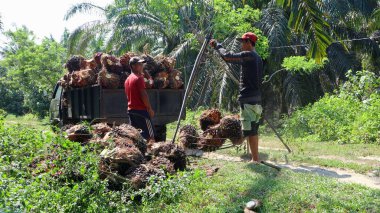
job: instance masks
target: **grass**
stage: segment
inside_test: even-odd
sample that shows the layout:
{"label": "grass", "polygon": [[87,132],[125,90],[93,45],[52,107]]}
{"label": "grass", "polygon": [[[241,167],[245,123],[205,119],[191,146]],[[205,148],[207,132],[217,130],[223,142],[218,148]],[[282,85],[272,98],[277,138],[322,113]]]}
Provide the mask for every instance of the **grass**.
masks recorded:
{"label": "grass", "polygon": [[[353,184],[342,184],[333,179],[318,176],[309,174],[297,173],[287,170],[279,172],[264,166],[233,162],[224,162],[212,160],[197,160],[198,166],[207,166],[220,167],[220,170],[212,177],[205,177],[195,182],[189,184],[188,188],[177,202],[163,205],[160,200],[153,201],[152,205],[141,207],[140,211],[165,212],[241,212],[245,204],[252,198],[263,200],[263,206],[258,210],[261,212],[303,212],[307,211],[340,212],[378,212],[380,208],[378,204],[380,201],[380,191],[368,189],[368,188]],[[157,205],[165,209],[156,209]]]}
{"label": "grass", "polygon": [[[289,154],[285,151],[275,149],[286,149],[279,140],[267,126],[260,129],[261,133],[260,138],[260,146],[268,149],[259,149],[262,160],[269,160],[277,162],[288,162],[297,164],[301,163],[305,163],[329,167],[345,169],[349,169],[359,173],[365,173],[376,170],[380,170],[380,165],[379,161],[371,160],[366,160],[360,159],[361,157],[372,156],[376,156],[380,158],[380,146],[373,144],[339,144],[335,142],[296,142],[288,141],[285,137],[285,141],[291,148],[293,153]],[[188,124],[199,126],[198,122],[200,115],[203,110],[201,109],[195,111],[187,111],[187,119],[181,122],[181,126]],[[245,154],[245,150],[237,150],[234,148],[222,150],[216,152],[241,157],[249,157]],[[167,139],[172,140],[176,126],[176,122],[167,125]]]}
{"label": "grass", "polygon": [[38,130],[50,130],[49,119],[48,117],[44,118],[45,119],[40,119],[36,116],[32,114],[28,114],[21,116],[17,116],[12,114],[8,114],[5,118],[5,125],[9,126],[12,125],[18,124],[26,127]]}
{"label": "grass", "polygon": [[[285,149],[285,148],[278,139],[271,136],[262,136],[258,145],[267,149],[259,149],[260,155],[263,160],[270,160],[276,162],[288,162],[297,164],[302,163],[306,163],[328,167],[331,167],[345,169],[350,169],[359,173],[366,173],[380,168],[380,162],[373,160],[364,160],[359,157],[374,156],[380,157],[380,146],[372,144],[341,144],[330,142],[292,142],[284,141],[289,145],[293,152],[289,154],[286,150],[277,150],[280,149]],[[247,157],[245,150],[237,150],[233,148],[229,149],[217,151],[219,153],[226,154],[234,156]]]}
{"label": "grass", "polygon": [[[99,160],[99,151],[97,147],[81,146],[77,143],[68,141],[55,135],[49,131],[40,131],[29,127],[31,122],[25,122],[21,119],[16,120],[11,117],[6,119],[4,126],[0,119],[0,212],[144,212],[242,212],[245,203],[254,198],[262,200],[263,204],[258,212],[380,212],[380,191],[355,184],[346,184],[338,182],[334,179],[311,174],[297,173],[287,170],[278,171],[262,165],[254,165],[241,162],[229,162],[225,161],[190,158],[192,169],[171,177],[167,180],[152,182],[148,188],[137,192],[132,192],[127,184],[123,191],[111,191],[107,189],[107,182],[100,180],[97,171],[97,164]],[[287,155],[291,161],[303,162],[318,156],[321,151],[326,155],[338,155],[343,157],[368,155],[378,155],[379,151],[377,147],[365,145],[346,145],[313,143],[301,144],[289,143],[295,154]],[[280,160],[286,151],[261,150],[263,157]],[[281,144],[272,137],[262,137],[263,141],[260,145],[273,148],[282,148]],[[37,169],[31,169],[29,165],[39,156],[48,156],[54,153],[57,157],[50,161],[41,162],[37,164]],[[244,152],[231,149],[218,151],[226,154],[241,156]],[[204,169],[211,167],[220,169],[212,177],[207,177]],[[40,121],[36,120],[33,127],[46,128]],[[53,176],[58,171],[62,171],[63,175],[59,179]],[[20,121],[22,125],[16,125],[10,121]],[[329,165],[333,165],[332,161],[324,159]],[[338,163],[337,167],[349,167]],[[357,148],[354,152],[349,149]]]}

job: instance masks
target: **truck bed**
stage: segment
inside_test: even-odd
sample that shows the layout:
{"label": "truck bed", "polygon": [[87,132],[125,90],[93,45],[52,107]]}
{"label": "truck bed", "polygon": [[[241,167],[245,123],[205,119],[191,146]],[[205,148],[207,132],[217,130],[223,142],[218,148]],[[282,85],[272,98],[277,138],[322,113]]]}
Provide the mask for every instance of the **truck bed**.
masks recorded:
{"label": "truck bed", "polygon": [[[72,121],[86,120],[91,121],[101,121],[118,124],[123,123],[129,123],[129,118],[127,114],[127,99],[124,92],[124,89],[104,89],[97,85],[91,87],[70,89],[65,93],[68,101],[67,120]],[[153,120],[154,125],[163,125],[177,120],[179,115],[184,95],[184,89],[177,90],[171,89],[148,89],[147,91],[152,107],[155,112],[155,116]]]}

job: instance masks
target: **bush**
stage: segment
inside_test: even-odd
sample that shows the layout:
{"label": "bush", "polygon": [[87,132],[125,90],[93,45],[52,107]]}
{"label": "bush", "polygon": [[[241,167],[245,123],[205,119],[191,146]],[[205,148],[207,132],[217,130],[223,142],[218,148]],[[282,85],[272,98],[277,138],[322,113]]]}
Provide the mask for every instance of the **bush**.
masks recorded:
{"label": "bush", "polygon": [[285,118],[283,131],[286,136],[294,140],[333,141],[337,141],[345,143],[375,143],[380,144],[380,95],[376,90],[380,85],[380,78],[376,77],[373,73],[363,71],[353,75],[350,71],[348,74],[348,81],[343,84],[341,89],[337,94],[331,95],[326,94],[323,98],[311,105],[297,111],[287,118]]}
{"label": "bush", "polygon": [[368,102],[363,106],[362,113],[358,115],[352,125],[351,137],[351,141],[356,142],[363,142],[380,144],[380,94],[373,94]]}

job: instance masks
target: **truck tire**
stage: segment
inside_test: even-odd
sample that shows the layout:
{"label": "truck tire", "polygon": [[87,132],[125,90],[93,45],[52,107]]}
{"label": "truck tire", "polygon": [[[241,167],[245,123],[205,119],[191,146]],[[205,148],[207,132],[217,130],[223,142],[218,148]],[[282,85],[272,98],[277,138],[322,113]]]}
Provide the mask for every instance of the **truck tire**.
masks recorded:
{"label": "truck tire", "polygon": [[155,141],[158,142],[166,141],[166,129],[167,131],[166,125],[159,125],[155,126]]}

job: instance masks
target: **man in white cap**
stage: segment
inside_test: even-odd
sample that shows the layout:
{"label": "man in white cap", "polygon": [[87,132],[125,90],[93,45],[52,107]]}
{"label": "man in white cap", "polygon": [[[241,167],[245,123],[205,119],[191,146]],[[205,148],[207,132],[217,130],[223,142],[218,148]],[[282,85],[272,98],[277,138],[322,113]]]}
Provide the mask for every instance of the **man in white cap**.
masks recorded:
{"label": "man in white cap", "polygon": [[154,131],[153,124],[151,120],[154,116],[154,112],[149,101],[148,95],[145,89],[145,84],[143,74],[143,64],[146,61],[138,57],[132,57],[129,62],[130,67],[133,72],[129,76],[125,82],[125,93],[127,97],[128,101],[128,112],[131,121],[131,125],[138,129],[142,129],[141,135],[150,143],[154,142]]}
{"label": "man in white cap", "polygon": [[241,64],[240,80],[239,84],[240,88],[239,97],[239,101],[241,109],[241,114],[240,118],[242,125],[244,137],[248,137],[252,158],[252,162],[259,163],[258,144],[258,134],[259,122],[262,113],[261,98],[261,92],[260,90],[263,76],[263,63],[261,58],[255,50],[255,45],[258,38],[253,32],[246,32],[241,38],[237,39],[242,42],[242,51],[238,53],[227,52],[216,40],[211,40],[209,45],[218,50],[224,60],[228,63]]}

